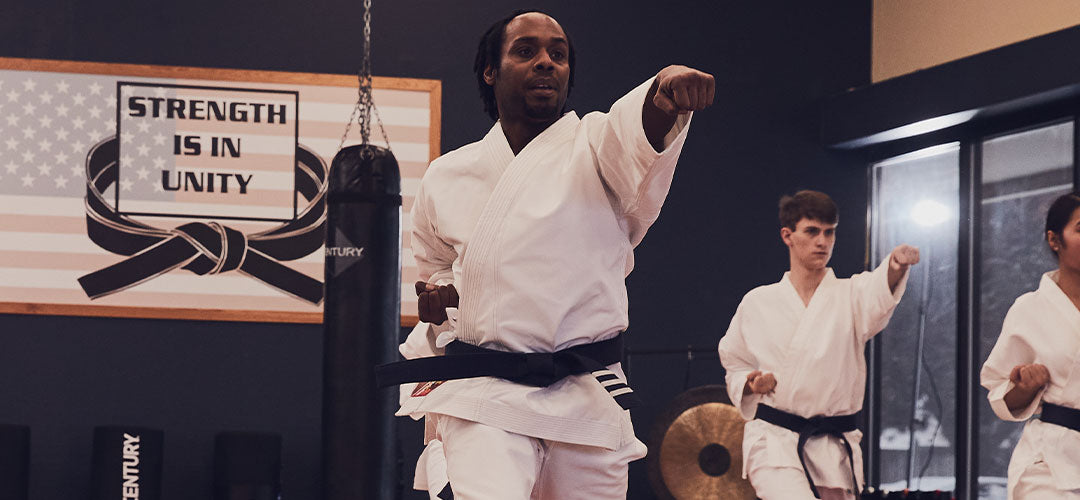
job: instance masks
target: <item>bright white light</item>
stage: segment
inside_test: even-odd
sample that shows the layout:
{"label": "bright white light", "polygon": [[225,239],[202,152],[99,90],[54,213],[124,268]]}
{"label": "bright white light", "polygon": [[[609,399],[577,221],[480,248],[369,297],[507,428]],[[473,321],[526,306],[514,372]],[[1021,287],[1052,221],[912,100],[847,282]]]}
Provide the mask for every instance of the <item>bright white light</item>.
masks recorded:
{"label": "bright white light", "polygon": [[916,203],[912,209],[911,216],[914,221],[918,224],[925,227],[929,227],[937,225],[949,219],[951,215],[949,208],[943,204],[933,200],[925,199]]}

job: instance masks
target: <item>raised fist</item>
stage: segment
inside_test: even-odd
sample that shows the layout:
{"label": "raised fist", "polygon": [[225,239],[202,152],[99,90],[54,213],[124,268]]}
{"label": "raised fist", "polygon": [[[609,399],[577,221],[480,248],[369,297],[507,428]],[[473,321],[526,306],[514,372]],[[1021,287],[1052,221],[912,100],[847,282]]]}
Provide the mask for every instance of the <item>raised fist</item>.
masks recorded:
{"label": "raised fist", "polygon": [[901,270],[918,263],[920,259],[919,248],[905,244],[901,244],[892,251],[890,258],[890,266]]}
{"label": "raised fist", "polygon": [[658,108],[669,115],[683,114],[692,111],[699,111],[712,104],[715,90],[714,76],[685,66],[672,65],[665,68],[657,74],[657,90],[652,101]]}

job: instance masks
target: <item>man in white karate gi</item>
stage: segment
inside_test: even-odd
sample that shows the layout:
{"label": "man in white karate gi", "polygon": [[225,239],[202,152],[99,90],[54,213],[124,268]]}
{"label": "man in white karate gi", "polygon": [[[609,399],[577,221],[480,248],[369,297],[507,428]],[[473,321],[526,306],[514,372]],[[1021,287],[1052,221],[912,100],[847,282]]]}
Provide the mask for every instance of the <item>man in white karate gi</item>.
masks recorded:
{"label": "man in white karate gi", "polygon": [[789,248],[790,269],[778,283],[757,287],[745,295],[718,347],[730,399],[746,420],[743,444],[743,476],[748,478],[762,500],[840,499],[856,497],[861,481],[860,431],[856,429],[855,414],[862,409],[866,375],[864,344],[885,327],[906,286],[908,268],[919,261],[918,249],[907,245],[897,246],[875,270],[839,280],[827,266],[834,246],[837,223],[837,206],[826,194],[813,191],[801,191],[790,197],[785,196],[780,203],[781,239]]}
{"label": "man in white karate gi", "polygon": [[555,20],[540,12],[517,12],[492,26],[481,41],[474,67],[487,113],[497,121],[484,138],[433,160],[423,179],[412,210],[412,247],[422,281],[417,286],[420,319],[433,326],[414,329],[411,341],[428,343],[431,355],[379,368],[383,383],[421,382],[403,405],[398,415],[425,415],[434,422],[431,437],[442,442],[451,491],[456,499],[623,499],[626,494],[629,462],[645,456],[645,446],[635,438],[627,409],[636,400],[621,371],[621,333],[628,327],[626,277],[633,267],[633,250],[656,219],[665,200],[693,111],[707,107],[713,101],[714,81],[708,74],[682,66],[668,66],[620,98],[607,113],[590,113],[581,118],[563,108],[573,80],[574,52],[570,39]]}

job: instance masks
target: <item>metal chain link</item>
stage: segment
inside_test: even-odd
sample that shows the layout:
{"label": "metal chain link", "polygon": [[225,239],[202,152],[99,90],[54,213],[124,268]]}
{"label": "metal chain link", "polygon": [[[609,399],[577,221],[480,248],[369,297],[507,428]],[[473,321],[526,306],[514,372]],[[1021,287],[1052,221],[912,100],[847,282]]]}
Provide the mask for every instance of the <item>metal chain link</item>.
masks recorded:
{"label": "metal chain link", "polygon": [[374,109],[375,119],[388,150],[390,150],[390,143],[377,109],[374,104],[372,84],[371,45],[371,10],[372,0],[363,0],[363,51],[361,63],[358,73],[358,99],[348,121],[337,150],[341,150],[355,120],[359,124],[362,145],[370,144],[371,114]]}

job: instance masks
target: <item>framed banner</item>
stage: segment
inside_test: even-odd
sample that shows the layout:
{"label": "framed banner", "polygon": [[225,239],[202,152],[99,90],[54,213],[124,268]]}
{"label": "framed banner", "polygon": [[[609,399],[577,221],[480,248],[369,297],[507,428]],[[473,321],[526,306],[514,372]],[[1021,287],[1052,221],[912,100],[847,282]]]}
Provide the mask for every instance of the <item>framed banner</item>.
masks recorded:
{"label": "framed banner", "polygon": [[[358,125],[343,137],[357,98],[357,76],[0,58],[0,313],[313,323],[322,322],[325,201],[327,171],[339,146],[360,143]],[[429,161],[439,154],[441,83],[436,80],[374,77],[374,100],[402,174],[402,228],[410,227],[408,216],[420,179]],[[417,321],[412,285],[417,275],[405,230],[402,252],[402,322],[409,326]]]}

